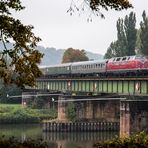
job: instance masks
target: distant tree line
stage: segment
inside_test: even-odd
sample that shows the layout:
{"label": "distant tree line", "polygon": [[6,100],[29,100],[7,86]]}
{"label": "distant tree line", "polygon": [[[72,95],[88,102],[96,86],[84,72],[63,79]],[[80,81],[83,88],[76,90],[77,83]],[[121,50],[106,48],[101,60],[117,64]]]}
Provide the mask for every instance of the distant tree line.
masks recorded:
{"label": "distant tree line", "polygon": [[128,15],[126,15],[124,19],[120,18],[117,21],[116,28],[117,26],[117,40],[112,42],[111,43],[107,50],[106,54],[105,54],[104,58],[108,58],[122,56],[128,56],[137,54],[141,54],[147,56],[148,56],[148,16],[147,16],[145,11],[143,11],[142,16],[142,20],[140,23],[140,28],[138,29],[136,29],[136,14],[133,12],[132,12]]}

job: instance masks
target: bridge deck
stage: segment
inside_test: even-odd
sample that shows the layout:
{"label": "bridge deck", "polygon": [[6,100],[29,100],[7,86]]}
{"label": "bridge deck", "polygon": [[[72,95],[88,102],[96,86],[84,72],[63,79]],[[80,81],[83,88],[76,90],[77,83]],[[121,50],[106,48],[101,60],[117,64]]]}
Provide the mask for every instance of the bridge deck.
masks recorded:
{"label": "bridge deck", "polygon": [[71,78],[65,79],[67,78],[61,78],[51,79],[43,78],[37,79],[36,84],[36,86],[32,89],[37,89],[53,91],[60,91],[65,92],[69,91],[73,93],[74,95],[78,93],[88,93],[99,94],[103,93],[116,94],[124,95],[143,96],[147,96],[148,94],[148,78],[144,77],[146,78]]}

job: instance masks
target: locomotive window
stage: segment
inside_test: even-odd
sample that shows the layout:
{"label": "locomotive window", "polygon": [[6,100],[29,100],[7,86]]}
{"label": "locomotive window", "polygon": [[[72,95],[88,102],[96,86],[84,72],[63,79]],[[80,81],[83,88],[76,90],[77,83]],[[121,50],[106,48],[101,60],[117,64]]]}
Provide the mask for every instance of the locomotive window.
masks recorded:
{"label": "locomotive window", "polygon": [[120,61],[120,58],[117,58],[116,61]]}
{"label": "locomotive window", "polygon": [[131,59],[130,58],[129,56],[127,60]]}
{"label": "locomotive window", "polygon": [[123,57],[122,61],[125,61],[126,59],[126,57]]}

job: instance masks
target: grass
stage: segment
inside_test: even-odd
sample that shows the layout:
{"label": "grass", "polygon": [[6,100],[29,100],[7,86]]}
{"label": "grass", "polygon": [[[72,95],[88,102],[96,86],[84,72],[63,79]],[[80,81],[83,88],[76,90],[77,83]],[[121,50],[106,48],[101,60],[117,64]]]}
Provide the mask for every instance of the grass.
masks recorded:
{"label": "grass", "polygon": [[15,123],[38,123],[42,121],[43,120],[48,119],[48,120],[56,118],[56,114],[55,110],[51,109],[33,109],[25,107],[22,107],[21,104],[0,104],[0,124],[4,124],[9,123],[9,124],[13,123],[17,124]]}

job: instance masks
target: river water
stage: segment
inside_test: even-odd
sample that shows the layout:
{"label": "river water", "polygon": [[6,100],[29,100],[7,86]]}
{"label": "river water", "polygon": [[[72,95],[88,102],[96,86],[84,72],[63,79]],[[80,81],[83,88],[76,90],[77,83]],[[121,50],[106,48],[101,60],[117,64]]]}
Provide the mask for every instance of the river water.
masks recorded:
{"label": "river water", "polygon": [[87,132],[81,133],[77,132],[67,133],[55,133],[47,132],[49,133],[42,132],[42,128],[41,125],[31,124],[27,124],[29,125],[0,125],[0,136],[5,135],[6,138],[12,137],[13,136],[22,141],[27,139],[29,138],[37,140],[38,139],[42,139],[47,142],[48,142],[49,146],[49,148],[92,148],[94,143],[98,142],[96,141],[101,141],[113,138],[116,135],[118,135],[118,132]]}

